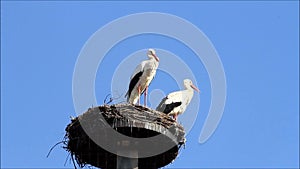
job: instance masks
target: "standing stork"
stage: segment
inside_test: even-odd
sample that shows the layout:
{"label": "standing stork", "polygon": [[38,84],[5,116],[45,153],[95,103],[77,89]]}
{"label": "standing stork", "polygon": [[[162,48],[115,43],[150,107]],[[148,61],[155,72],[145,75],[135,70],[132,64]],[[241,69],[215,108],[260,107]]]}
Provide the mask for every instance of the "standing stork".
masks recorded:
{"label": "standing stork", "polygon": [[146,107],[147,103],[148,87],[150,83],[153,79],[156,73],[157,68],[159,63],[159,59],[156,55],[154,49],[149,49],[147,53],[149,59],[141,62],[136,68],[133,74],[130,79],[129,89],[128,90],[125,96],[127,97],[127,102],[131,103],[132,104],[136,104],[138,101],[140,106],[140,97],[144,92],[144,104]]}
{"label": "standing stork", "polygon": [[186,79],[182,82],[184,83],[185,90],[173,92],[169,94],[164,98],[162,100],[158,106],[157,106],[156,110],[164,113],[170,115],[172,115],[175,120],[177,120],[177,116],[185,111],[191,100],[193,96],[193,90],[195,90],[198,92],[200,92],[198,88],[194,86],[191,80],[190,79]]}

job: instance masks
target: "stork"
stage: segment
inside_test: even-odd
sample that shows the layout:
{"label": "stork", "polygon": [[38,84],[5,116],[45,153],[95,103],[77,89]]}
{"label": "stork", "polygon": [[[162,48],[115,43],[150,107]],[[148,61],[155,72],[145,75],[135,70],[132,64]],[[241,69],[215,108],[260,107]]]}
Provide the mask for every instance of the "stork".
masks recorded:
{"label": "stork", "polygon": [[182,82],[184,83],[185,90],[173,92],[169,94],[164,98],[162,100],[158,106],[157,106],[156,110],[172,116],[176,121],[178,115],[183,113],[186,109],[190,102],[193,96],[194,90],[198,92],[200,92],[198,88],[197,87],[193,85],[192,81],[190,79],[186,79]]}
{"label": "stork", "polygon": [[127,99],[127,103],[128,102],[132,104],[136,104],[138,101],[140,106],[140,97],[144,92],[144,106],[148,105],[147,104],[148,87],[150,83],[153,79],[156,73],[157,68],[159,64],[159,59],[156,55],[155,53],[156,53],[154,49],[149,49],[147,53],[147,55],[149,59],[141,62],[136,68],[130,79],[129,88],[126,94]]}

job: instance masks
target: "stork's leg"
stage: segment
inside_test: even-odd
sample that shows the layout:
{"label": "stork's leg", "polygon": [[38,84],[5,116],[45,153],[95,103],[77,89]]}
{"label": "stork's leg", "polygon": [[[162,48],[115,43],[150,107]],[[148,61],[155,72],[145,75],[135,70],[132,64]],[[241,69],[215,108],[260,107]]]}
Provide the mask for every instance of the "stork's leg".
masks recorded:
{"label": "stork's leg", "polygon": [[141,87],[142,86],[138,85],[138,103],[140,106],[140,99],[141,91]]}
{"label": "stork's leg", "polygon": [[145,89],[144,98],[144,105],[146,108],[147,104],[147,100],[148,90],[148,85]]}

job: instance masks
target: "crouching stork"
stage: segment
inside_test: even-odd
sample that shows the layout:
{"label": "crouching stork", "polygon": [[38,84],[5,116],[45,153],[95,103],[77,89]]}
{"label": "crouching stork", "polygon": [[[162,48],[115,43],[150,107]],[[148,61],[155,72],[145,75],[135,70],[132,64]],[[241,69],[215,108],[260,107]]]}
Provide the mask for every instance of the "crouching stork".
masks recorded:
{"label": "crouching stork", "polygon": [[162,100],[158,106],[157,106],[156,110],[172,116],[176,121],[178,115],[183,113],[186,109],[190,102],[193,96],[194,91],[192,90],[197,90],[195,91],[200,92],[198,88],[197,87],[193,85],[192,81],[190,79],[186,79],[183,81],[184,83],[185,90],[173,92],[169,94],[164,98]]}

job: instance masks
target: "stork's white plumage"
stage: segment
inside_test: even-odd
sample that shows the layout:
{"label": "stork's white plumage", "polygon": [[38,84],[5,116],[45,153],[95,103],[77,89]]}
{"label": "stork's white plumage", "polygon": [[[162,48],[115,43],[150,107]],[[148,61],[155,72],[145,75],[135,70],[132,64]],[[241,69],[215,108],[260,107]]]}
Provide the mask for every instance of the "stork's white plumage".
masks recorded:
{"label": "stork's white plumage", "polygon": [[145,107],[147,105],[147,101],[148,87],[150,83],[153,79],[156,73],[157,68],[159,64],[159,59],[156,55],[155,53],[156,53],[154,49],[149,49],[147,53],[149,59],[141,62],[136,68],[133,74],[130,79],[129,89],[128,90],[126,94],[127,99],[127,103],[128,102],[132,104],[136,104],[138,101],[140,105],[140,97],[144,92],[144,103]]}
{"label": "stork's white plumage", "polygon": [[170,115],[172,115],[175,120],[177,120],[177,117],[178,115],[183,113],[186,109],[192,99],[194,91],[192,90],[197,90],[195,91],[200,92],[198,88],[194,86],[191,80],[189,79],[185,79],[184,82],[185,90],[173,92],[169,94],[164,98],[162,100],[158,106],[157,106],[156,110],[164,113]]}

